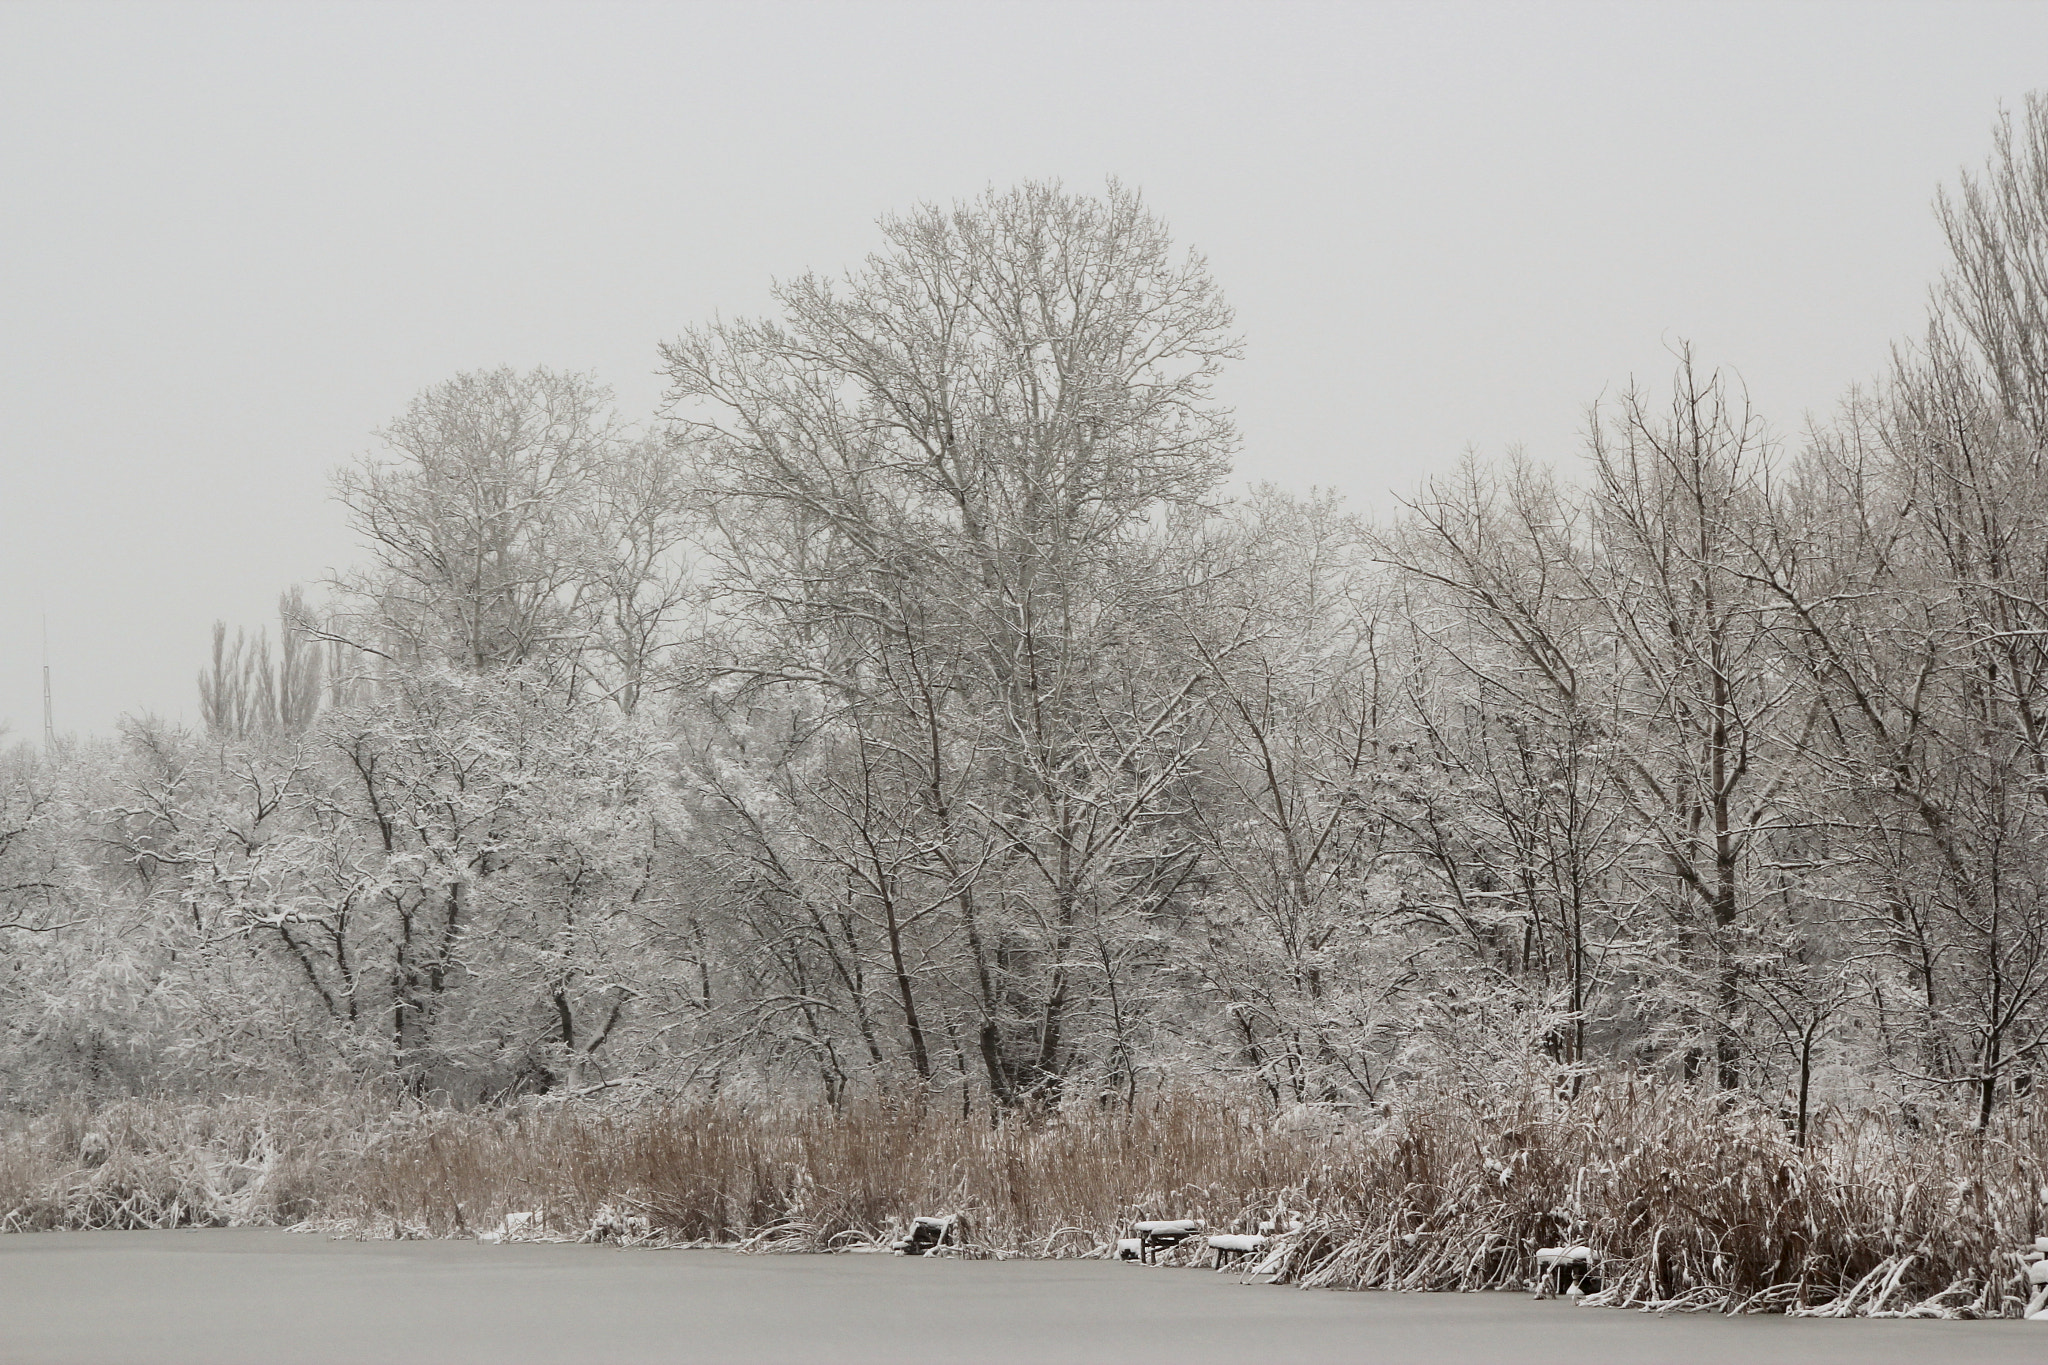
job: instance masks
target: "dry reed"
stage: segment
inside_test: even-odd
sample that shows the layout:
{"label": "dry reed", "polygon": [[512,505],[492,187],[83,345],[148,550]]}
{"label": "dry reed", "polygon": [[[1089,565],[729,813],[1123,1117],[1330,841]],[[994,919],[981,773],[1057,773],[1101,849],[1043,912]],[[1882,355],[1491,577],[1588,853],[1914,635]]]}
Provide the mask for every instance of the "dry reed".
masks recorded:
{"label": "dry reed", "polygon": [[539,1104],[466,1112],[393,1105],[367,1094],[327,1100],[69,1105],[0,1130],[0,1226],[11,1230],[219,1223],[311,1224],[369,1235],[464,1236],[515,1226],[524,1234],[577,1235],[609,1204],[645,1216],[658,1239],[809,1251],[880,1245],[915,1214],[962,1214],[968,1255],[1101,1256],[1135,1219],[1197,1217],[1214,1231],[1249,1231],[1270,1218],[1301,1225],[1278,1243],[1268,1271],[1301,1286],[1467,1291],[1527,1285],[1537,1246],[1585,1243],[1602,1259],[1596,1303],[1661,1309],[1993,1316],[2017,1312],[2021,1272],[2010,1250],[2040,1234],[2048,1188],[2048,1126],[2021,1112],[1984,1131],[1906,1125],[1877,1113],[1832,1117],[1802,1152],[1775,1115],[1727,1096],[1623,1079],[1587,1085],[1569,1102],[1541,1083],[1504,1091],[1414,1090],[1386,1113],[1321,1134],[1279,1122],[1269,1107],[1232,1096],[1172,1091],[1124,1109],[1081,1108],[994,1120],[876,1099],[839,1111],[736,1104]]}
{"label": "dry reed", "polygon": [[2048,1133],[2033,1112],[2009,1116],[1986,1132],[1902,1124],[1893,1113],[1834,1115],[1806,1151],[1794,1146],[1779,1116],[1725,1095],[1621,1081],[1587,1087],[1569,1104],[1532,1089],[1486,1102],[1448,1093],[1415,1096],[1337,1183],[1308,1182],[1314,1215],[1275,1269],[1305,1286],[1465,1290],[1503,1287],[1528,1281],[1535,1247],[1584,1244],[1601,1259],[1601,1285],[1588,1302],[1668,1311],[1790,1311],[1829,1315],[2004,1316],[2020,1310],[2023,1277],[2013,1250],[2043,1232]]}
{"label": "dry reed", "polygon": [[536,1107],[515,1113],[424,1116],[407,1135],[364,1154],[328,1213],[372,1225],[383,1219],[438,1235],[483,1227],[514,1211],[536,1211],[557,1228],[584,1226],[600,1203],[617,1202],[643,1213],[670,1238],[802,1251],[880,1243],[916,1214],[964,1213],[974,1253],[1054,1256],[1100,1251],[1110,1230],[1135,1218],[1193,1216],[1224,1226],[1281,1197],[1318,1150],[1314,1140],[1289,1134],[1221,1098],[1179,1095],[1122,1112],[1091,1109],[1002,1121],[930,1112],[914,1104],[864,1103],[842,1112],[705,1104],[594,1112],[570,1107]]}

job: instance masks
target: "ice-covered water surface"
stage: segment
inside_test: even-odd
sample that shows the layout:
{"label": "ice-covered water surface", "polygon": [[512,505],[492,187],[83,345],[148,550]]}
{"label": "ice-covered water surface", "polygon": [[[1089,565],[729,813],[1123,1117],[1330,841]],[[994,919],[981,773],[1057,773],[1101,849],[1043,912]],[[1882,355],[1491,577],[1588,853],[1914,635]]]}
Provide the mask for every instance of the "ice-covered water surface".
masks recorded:
{"label": "ice-covered water surface", "polygon": [[130,1362],[291,1365],[295,1362],[665,1362],[1149,1361],[1200,1362],[1304,1361],[1547,1364],[1702,1361],[1830,1363],[2035,1361],[2048,1351],[2048,1323],[1825,1320],[1648,1316],[1510,1296],[1311,1292],[1238,1283],[1226,1275],[1105,1262],[996,1262],[861,1256],[760,1256],[523,1243],[353,1242],[257,1230],[0,1235],[0,1362]]}

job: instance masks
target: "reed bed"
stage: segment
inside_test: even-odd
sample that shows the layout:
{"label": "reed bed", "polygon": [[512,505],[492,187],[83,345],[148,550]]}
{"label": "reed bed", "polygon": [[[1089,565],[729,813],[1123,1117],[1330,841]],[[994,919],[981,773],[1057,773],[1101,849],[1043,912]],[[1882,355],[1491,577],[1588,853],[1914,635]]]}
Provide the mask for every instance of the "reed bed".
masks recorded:
{"label": "reed bed", "polygon": [[1176,1090],[1117,1109],[1091,1107],[991,1118],[879,1098],[840,1110],[735,1103],[539,1103],[458,1113],[362,1094],[307,1100],[72,1105],[0,1126],[0,1228],[131,1227],[211,1223],[300,1225],[366,1236],[582,1236],[610,1210],[643,1218],[646,1241],[732,1245],[755,1251],[831,1251],[883,1245],[918,1214],[960,1214],[968,1256],[1105,1256],[1133,1220],[1198,1217],[1214,1232],[1283,1226],[1264,1271],[1301,1286],[1471,1291],[1527,1286],[1538,1246],[1586,1244],[1601,1260],[1591,1303],[1654,1309],[1996,1317],[2020,1311],[2023,1275],[2011,1250],[2042,1234],[2048,1204],[2048,1116],[2014,1112],[1984,1133],[1876,1112],[1832,1115],[1801,1151],[1777,1115],[1731,1096],[1622,1078],[1584,1086],[1569,1100],[1545,1082],[1491,1090],[1418,1088],[1368,1118],[1322,1126],[1296,1123],[1244,1096]]}
{"label": "reed bed", "polygon": [[2024,1278],[2014,1250],[2043,1232],[2048,1175],[2048,1129],[2035,1111],[2007,1117],[1985,1132],[1901,1121],[1893,1112],[1834,1115],[1806,1150],[1795,1147],[1778,1115],[1728,1096],[1622,1081],[1587,1087],[1569,1104],[1534,1090],[1482,1102],[1445,1092],[1416,1096],[1335,1178],[1311,1177],[1305,1192],[1313,1214],[1274,1266],[1282,1277],[1305,1286],[1415,1290],[1476,1290],[1524,1284],[1537,1246],[1585,1245],[1600,1258],[1600,1284],[1587,1303],[1665,1311],[1786,1311],[1818,1315],[2005,1317],[2023,1308]]}
{"label": "reed bed", "polygon": [[584,1227],[604,1202],[634,1210],[671,1240],[810,1251],[881,1244],[917,1214],[961,1213],[970,1254],[1052,1256],[1100,1253],[1111,1230],[1133,1219],[1190,1216],[1225,1225],[1280,1199],[1320,1149],[1316,1139],[1288,1133],[1220,1097],[1177,1095],[1127,1112],[1092,1109],[1005,1119],[932,1113],[913,1103],[868,1102],[840,1112],[717,1104],[645,1107],[625,1112],[542,1106],[512,1115],[442,1115],[420,1120],[408,1134],[365,1153],[327,1214],[373,1226],[379,1218],[439,1236],[484,1227],[515,1211],[532,1211],[550,1228]]}

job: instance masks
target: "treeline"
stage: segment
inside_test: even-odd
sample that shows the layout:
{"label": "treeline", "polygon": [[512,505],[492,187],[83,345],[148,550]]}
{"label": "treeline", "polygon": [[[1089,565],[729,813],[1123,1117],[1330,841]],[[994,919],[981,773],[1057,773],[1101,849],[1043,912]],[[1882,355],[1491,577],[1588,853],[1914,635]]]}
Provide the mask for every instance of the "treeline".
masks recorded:
{"label": "treeline", "polygon": [[278,649],[218,632],[196,731],[140,719],[119,740],[8,756],[0,806],[0,1068],[10,1101],[69,1091],[232,1090],[355,1075],[464,1100],[639,1081],[694,1094],[927,1092],[964,1107],[1135,1096],[1167,1080],[1248,1077],[1285,1102],[1367,1104],[1416,1076],[1468,1083],[1622,1067],[1778,1095],[1799,1136],[1820,1103],[1964,1104],[1978,1122],[2034,1084],[2048,1005],[2048,100],[2033,99],[1937,212],[1953,252],[1922,339],[1896,349],[1889,374],[1797,440],[1772,436],[1729,379],[1680,354],[1672,384],[1597,407],[1580,465],[1470,461],[1373,525],[1324,495],[1222,494],[1237,438],[1213,384],[1240,347],[1208,271],[1121,185],[1094,199],[1042,184],[882,222],[882,247],[854,272],[780,285],[777,318],[699,326],[661,348],[667,403],[648,431],[626,427],[592,380],[547,371],[470,373],[426,391],[335,484],[368,555],[318,602],[286,600]]}

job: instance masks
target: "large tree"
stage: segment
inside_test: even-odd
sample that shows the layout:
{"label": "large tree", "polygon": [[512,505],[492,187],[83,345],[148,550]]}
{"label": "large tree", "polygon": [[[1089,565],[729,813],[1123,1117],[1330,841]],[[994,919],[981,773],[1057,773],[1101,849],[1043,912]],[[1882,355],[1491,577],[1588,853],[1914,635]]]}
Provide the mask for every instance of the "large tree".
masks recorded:
{"label": "large tree", "polygon": [[[1099,200],[1045,184],[882,221],[885,248],[840,280],[807,275],[777,289],[782,318],[702,327],[665,346],[671,421],[696,461],[726,613],[713,669],[727,701],[759,706],[763,690],[779,690],[833,776],[802,789],[836,796],[797,812],[821,875],[872,921],[877,949],[841,933],[849,953],[882,951],[913,1065],[928,1073],[931,1029],[970,1038],[988,1085],[1004,1099],[1053,1081],[1075,1063],[1074,1028],[1103,984],[1081,951],[1111,912],[1145,913],[1187,869],[1164,815],[1186,770],[1188,715],[1208,665],[1175,656],[1158,635],[1180,580],[1145,544],[1149,525],[1164,509],[1197,505],[1225,470],[1235,435],[1211,390],[1220,364],[1236,352],[1228,313],[1199,256],[1178,252],[1135,193],[1113,183]],[[918,981],[939,997],[935,1019],[918,1011]],[[856,997],[862,989],[843,966],[822,973]]]}

